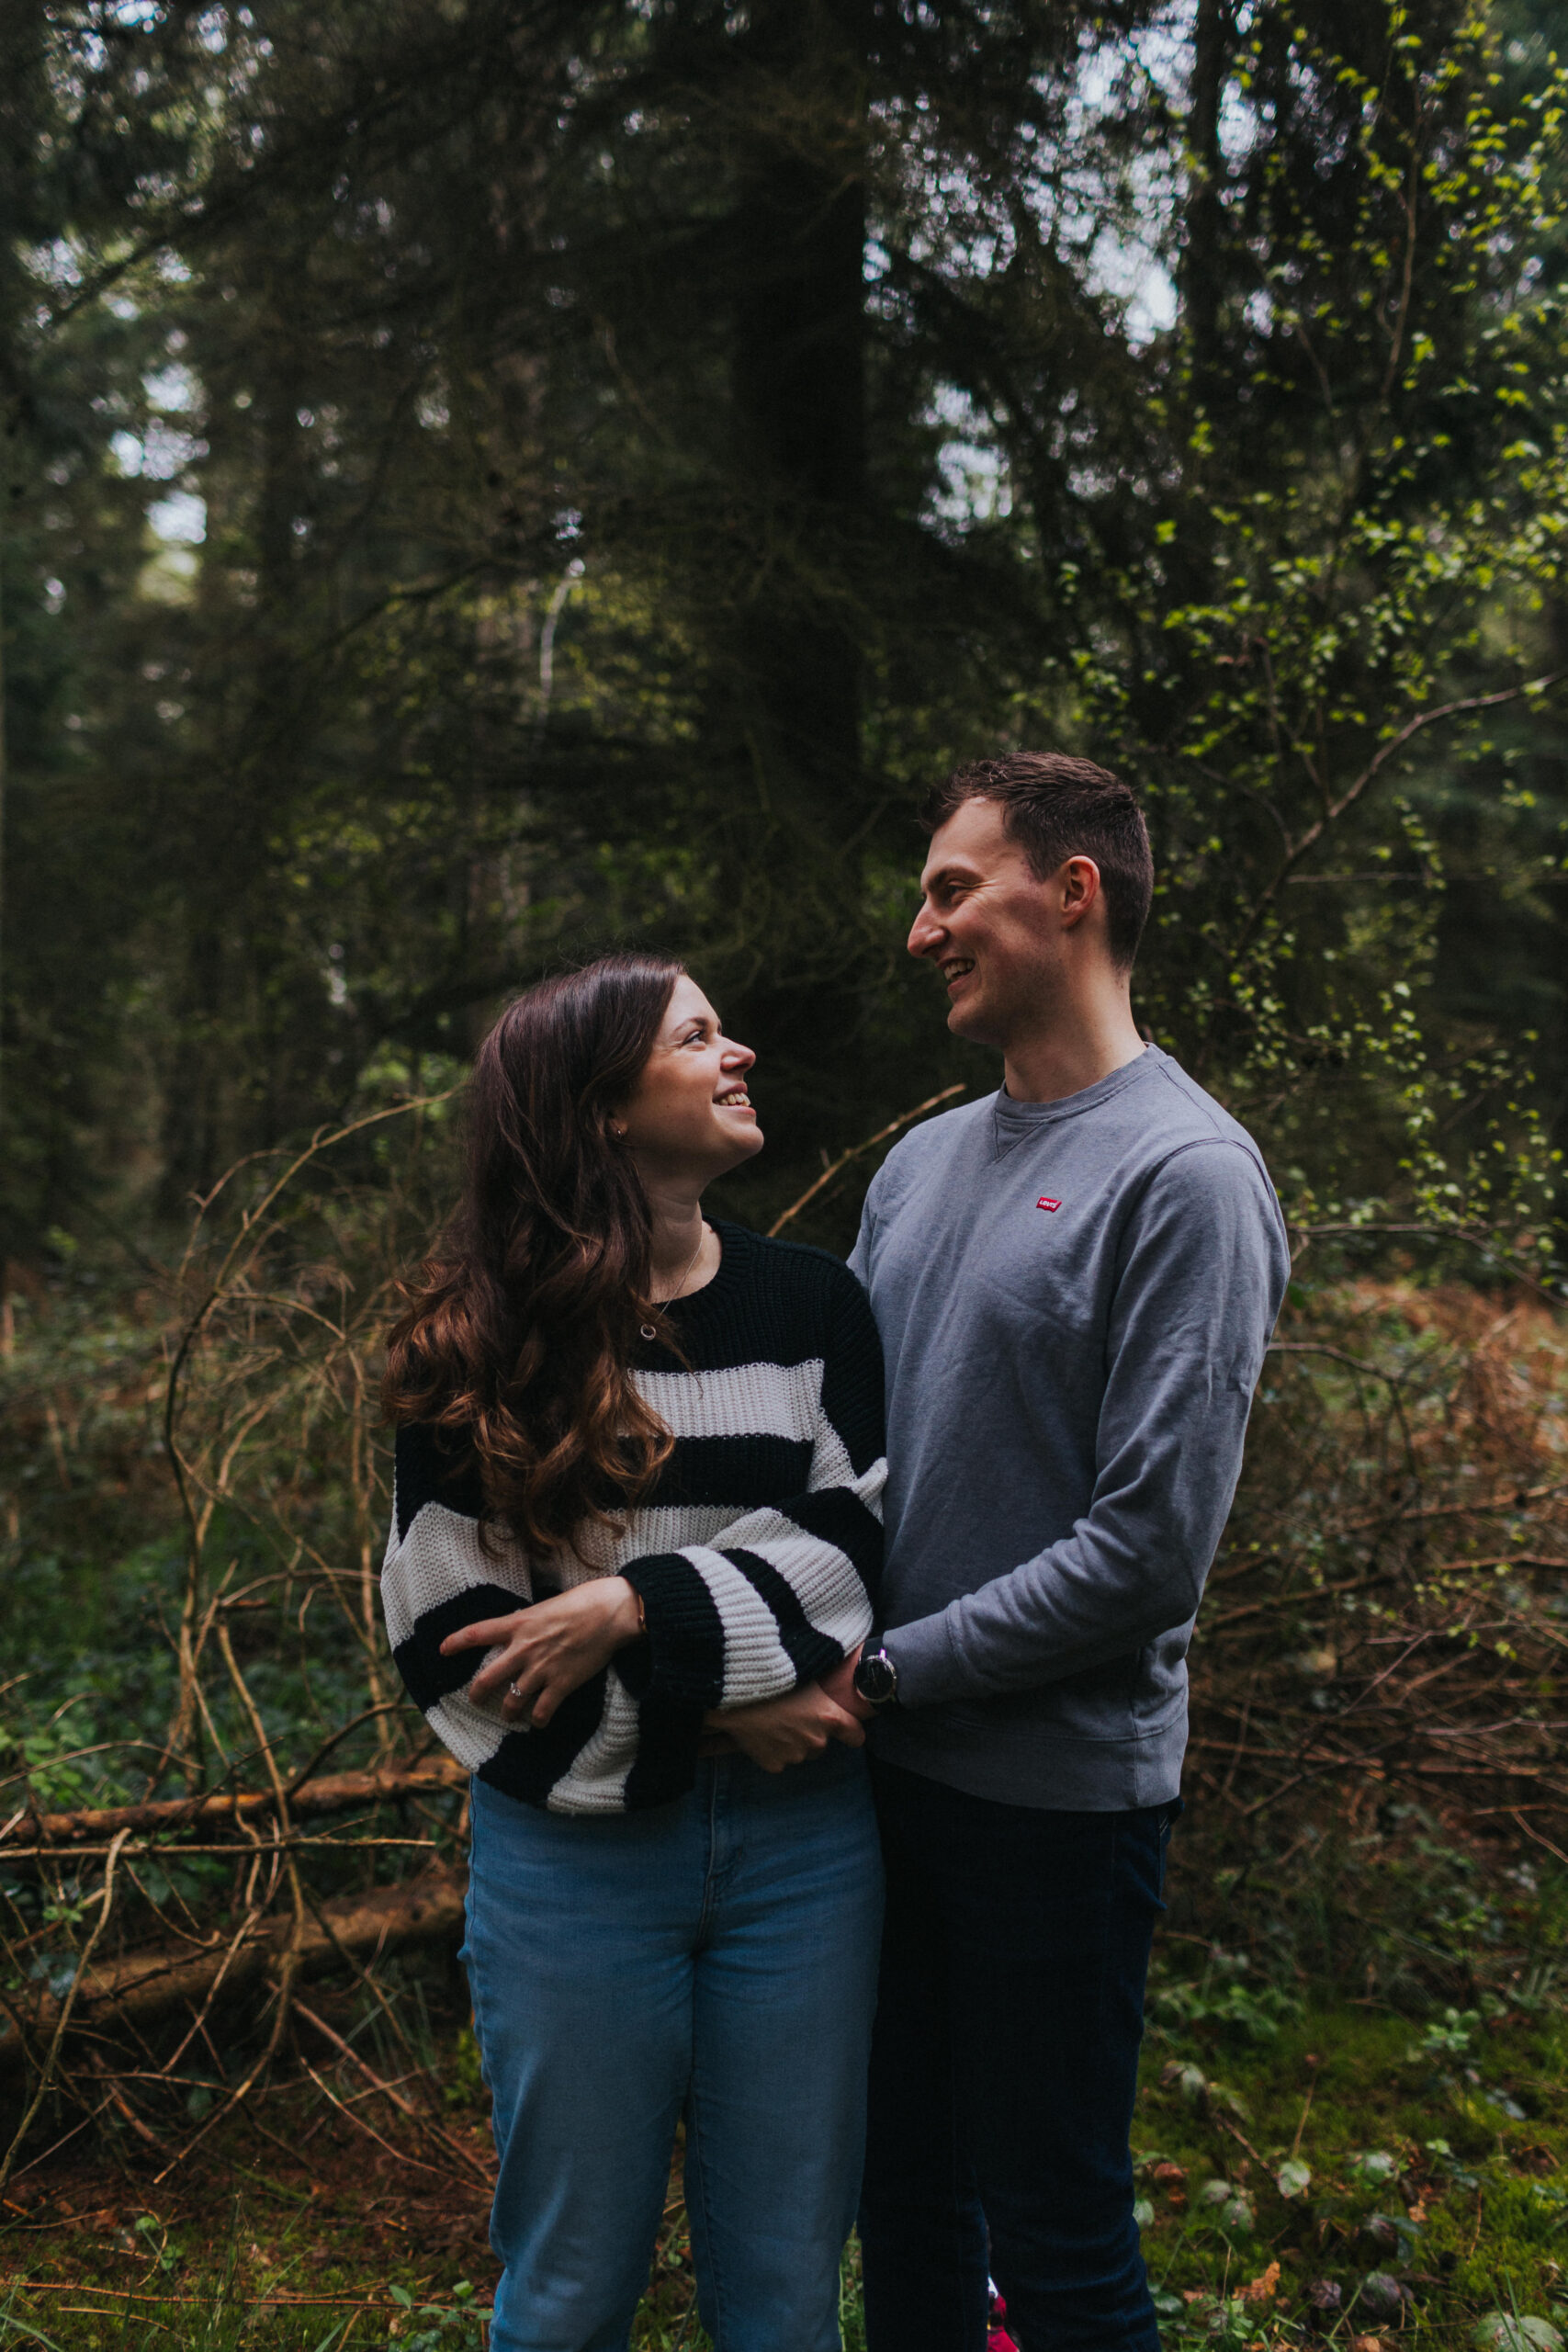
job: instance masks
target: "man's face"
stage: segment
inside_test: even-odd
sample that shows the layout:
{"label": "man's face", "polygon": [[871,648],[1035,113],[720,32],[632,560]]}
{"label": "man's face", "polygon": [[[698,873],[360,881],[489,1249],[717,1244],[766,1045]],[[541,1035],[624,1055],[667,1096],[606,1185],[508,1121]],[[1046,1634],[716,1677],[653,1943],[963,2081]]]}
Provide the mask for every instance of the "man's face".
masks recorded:
{"label": "man's face", "polygon": [[981,797],[964,801],[933,835],[920,881],[922,902],[907,942],[909,954],[933,961],[944,977],[950,1002],[949,1029],[974,1042],[1006,1049],[1041,1022],[1052,998],[1059,967],[1059,926],[1052,921],[1053,891],[1032,873],[1021,848],[1007,836],[1000,805]]}

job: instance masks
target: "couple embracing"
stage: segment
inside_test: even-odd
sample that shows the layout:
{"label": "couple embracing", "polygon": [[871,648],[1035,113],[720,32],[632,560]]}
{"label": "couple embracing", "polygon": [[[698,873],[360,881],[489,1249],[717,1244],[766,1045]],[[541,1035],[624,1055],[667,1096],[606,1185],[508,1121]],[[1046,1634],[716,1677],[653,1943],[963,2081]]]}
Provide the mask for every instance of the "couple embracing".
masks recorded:
{"label": "couple embracing", "polygon": [[932,794],[912,951],[939,966],[954,1033],[1003,1053],[1001,1091],[917,1128],[874,1180],[851,1265],[701,1215],[705,1186],[762,1148],[746,1082],[753,1062],[678,964],[615,956],[528,990],[504,1012],[477,1059],[465,1197],[391,1341],[386,1397],[397,1429],[395,1519],[382,1583],[389,1634],[407,1688],[473,1779],[466,1956],[500,2162],[491,2233],[502,2264],[491,2352],[624,2352],[660,2222],[679,2122],[700,2313],[719,2352],[828,2352],[839,2344],[839,2261],[859,2220],[869,2352],[985,2352],[989,2274],[1023,2352],[1158,2352],[1135,2222],[1128,2143],[1147,1963],[1186,1736],[1186,1647],[1239,1470],[1247,1410],[1288,1270],[1282,1218],[1256,1146],[1132,1021],[1128,981],[1154,879],[1145,820],[1127,786],[1083,760],[1024,753],[962,771]]}

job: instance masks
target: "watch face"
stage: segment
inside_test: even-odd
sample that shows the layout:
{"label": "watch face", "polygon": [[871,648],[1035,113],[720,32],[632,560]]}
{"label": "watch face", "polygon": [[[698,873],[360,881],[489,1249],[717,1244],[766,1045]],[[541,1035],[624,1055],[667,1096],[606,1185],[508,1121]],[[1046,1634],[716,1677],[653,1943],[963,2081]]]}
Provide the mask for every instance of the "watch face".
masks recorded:
{"label": "watch face", "polygon": [[882,1652],[874,1652],[861,1658],[854,1678],[855,1684],[862,1696],[874,1704],[882,1703],[892,1697],[896,1685],[896,1674],[891,1663]]}

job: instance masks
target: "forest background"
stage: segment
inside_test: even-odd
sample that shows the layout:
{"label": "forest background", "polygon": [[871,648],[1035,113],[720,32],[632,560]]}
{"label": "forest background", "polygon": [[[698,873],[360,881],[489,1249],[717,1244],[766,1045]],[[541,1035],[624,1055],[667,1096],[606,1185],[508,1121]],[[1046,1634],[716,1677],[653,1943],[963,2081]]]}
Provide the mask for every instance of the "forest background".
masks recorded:
{"label": "forest background", "polygon": [[[1567,2203],[1559,2047],[1568,1812],[1557,1698],[1568,1586],[1568,164],[1556,0],[9,0],[0,14],[0,650],[1,1898],[14,2276],[40,2282],[37,2212],[135,2164],[174,2203],[73,2240],[72,2282],[157,2327],[233,2146],[303,2094],[349,2146],[483,2180],[482,2103],[448,1966],[460,1888],[461,1794],[396,1696],[373,1596],[388,1485],[375,1360],[397,1283],[450,1198],[462,1073],[508,991],[613,942],[674,949],[758,1054],[766,1154],[722,1190],[728,1213],[842,1250],[890,1128],[998,1076],[945,1031],[934,983],[905,957],[924,786],[958,763],[1017,745],[1089,752],[1144,793],[1160,875],[1134,1012],[1260,1138],[1291,1219],[1297,1268],[1196,1659],[1192,1804],[1141,2147],[1171,2340],[1370,2340],[1366,2326],[1547,2343]],[[277,2320],[294,2272],[235,2237],[204,2324]],[[677,2198],[642,2340],[694,2341]],[[1328,2015],[1345,2063],[1314,2124],[1277,2106],[1319,2066]],[[0,2325],[67,2341],[44,2284]],[[437,2338],[477,2324],[460,2299],[394,2324]]]}

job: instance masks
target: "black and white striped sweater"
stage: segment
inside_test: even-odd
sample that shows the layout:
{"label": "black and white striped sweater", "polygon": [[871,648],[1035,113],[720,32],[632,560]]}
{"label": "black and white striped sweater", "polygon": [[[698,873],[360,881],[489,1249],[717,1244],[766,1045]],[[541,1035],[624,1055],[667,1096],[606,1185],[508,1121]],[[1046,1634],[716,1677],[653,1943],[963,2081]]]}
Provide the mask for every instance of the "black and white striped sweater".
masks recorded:
{"label": "black and white striped sweater", "polygon": [[[393,1521],[380,1585],[394,1658],[410,1692],[455,1758],[508,1794],[566,1814],[594,1815],[639,1809],[673,1799],[693,1785],[705,1712],[770,1699],[823,1674],[868,1634],[882,1555],[883,1374],[880,1346],[864,1294],[846,1267],[828,1255],[713,1219],[723,1247],[720,1269],[710,1284],[667,1308],[687,1363],[659,1342],[645,1343],[632,1367],[638,1390],[675,1438],[674,1451],[647,1502],[626,1519],[624,1534],[600,1530],[584,1540],[585,1561],[568,1555],[533,1562],[506,1532],[480,1545],[482,1498],[476,1469],[455,1463],[428,1426],[403,1427],[397,1432]],[[648,1632],[568,1699],[543,1731],[522,1730],[466,1695],[478,1665],[472,1651],[443,1658],[438,1645],[453,1630],[607,1573],[626,1576],[642,1598]]]}

